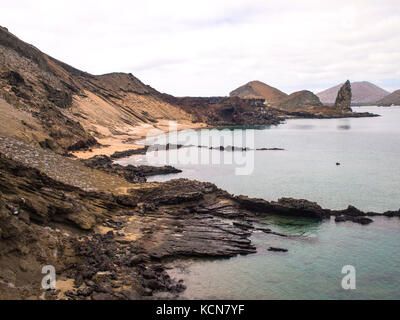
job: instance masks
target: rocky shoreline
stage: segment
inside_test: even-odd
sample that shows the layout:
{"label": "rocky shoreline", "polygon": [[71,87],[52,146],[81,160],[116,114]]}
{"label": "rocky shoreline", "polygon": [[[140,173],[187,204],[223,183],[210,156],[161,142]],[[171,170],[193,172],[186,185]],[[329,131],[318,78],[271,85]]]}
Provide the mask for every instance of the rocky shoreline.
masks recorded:
{"label": "rocky shoreline", "polygon": [[[276,237],[290,237],[276,231],[270,226],[260,226],[260,218],[266,215],[282,215],[294,218],[303,217],[320,221],[334,217],[337,223],[348,221],[368,225],[378,213],[365,213],[353,207],[342,210],[328,210],[311,201],[286,198],[272,201],[232,195],[212,184],[182,179],[159,183],[145,183],[148,176],[181,172],[174,167],[124,166],[117,164],[114,160],[147,153],[149,146],[131,150],[126,149],[137,147],[132,142],[156,128],[166,131],[168,121],[176,121],[180,128],[197,128],[205,126],[243,126],[278,125],[289,117],[353,117],[376,116],[368,113],[352,113],[350,108],[351,88],[347,83],[341,90],[334,108],[300,106],[300,112],[279,110],[265,104],[265,99],[242,99],[238,97],[176,97],[158,92],[130,74],[114,73],[96,76],[79,70],[45,54],[35,47],[20,40],[5,28],[0,27],[0,111],[2,115],[0,132],[0,299],[72,299],[77,300],[150,299],[158,292],[168,292],[175,298],[186,288],[180,279],[171,279],[166,270],[166,262],[181,258],[226,258],[257,253],[257,249],[249,238],[257,230]],[[56,290],[42,288],[43,266],[54,266],[57,277]],[[110,156],[99,155],[87,160],[74,158],[70,153],[87,149],[90,157],[95,147],[98,155],[108,149]],[[230,152],[245,152],[251,149],[228,146],[215,149]],[[400,210],[383,213],[388,217],[400,217]],[[262,148],[254,151],[280,151],[280,148]],[[285,248],[271,247],[271,252],[284,252]],[[180,148],[184,146],[167,145],[165,149]]]}
{"label": "rocky shoreline", "polygon": [[[260,218],[266,215],[279,215],[308,218],[321,221],[334,216],[337,222],[348,221],[367,225],[377,213],[365,213],[353,207],[342,210],[327,210],[310,201],[286,198],[271,202],[242,196],[234,196],[218,188],[214,184],[181,179],[160,183],[134,184],[123,193],[115,193],[103,191],[86,191],[78,187],[60,182],[49,177],[44,172],[13,160],[0,153],[0,218],[1,222],[0,233],[1,240],[0,255],[1,298],[90,299],[144,299],[158,292],[167,292],[176,298],[186,287],[179,279],[170,279],[164,263],[178,258],[225,258],[256,253],[257,249],[249,239],[256,230],[278,237],[289,237],[268,227],[259,227]],[[42,276],[40,270],[42,265],[55,265],[60,283],[69,283],[68,288],[44,291],[40,287]],[[110,159],[94,158],[91,165],[110,175],[129,180],[121,168],[110,166]],[[400,217],[400,210],[383,214],[388,217]],[[271,248],[271,250],[282,252],[283,248]]]}
{"label": "rocky shoreline", "polygon": [[144,165],[136,166],[131,165],[123,166],[112,162],[114,158],[103,155],[104,156],[96,156],[92,158],[84,160],[81,160],[85,165],[91,168],[100,170],[108,173],[117,175],[123,178],[132,183],[143,183],[147,181],[146,177],[157,175],[161,175],[168,174],[179,173],[183,171],[175,168],[171,166],[160,166],[160,167]]}
{"label": "rocky shoreline", "polygon": [[117,175],[132,183],[143,183],[147,182],[147,177],[159,175],[173,174],[182,172],[183,171],[168,165],[161,166],[138,165],[140,166],[128,165],[124,166],[114,162],[119,159],[128,158],[135,155],[142,155],[146,154],[150,147],[161,150],[169,150],[193,147],[202,148],[206,148],[210,150],[214,150],[236,152],[259,151],[286,151],[281,148],[258,148],[256,149],[228,146],[215,147],[199,146],[167,144],[165,145],[157,145],[149,146],[147,145],[141,148],[123,151],[121,152],[116,152],[110,156],[102,155],[97,156],[87,159],[80,159],[81,162],[88,167],[106,172],[107,173]]}

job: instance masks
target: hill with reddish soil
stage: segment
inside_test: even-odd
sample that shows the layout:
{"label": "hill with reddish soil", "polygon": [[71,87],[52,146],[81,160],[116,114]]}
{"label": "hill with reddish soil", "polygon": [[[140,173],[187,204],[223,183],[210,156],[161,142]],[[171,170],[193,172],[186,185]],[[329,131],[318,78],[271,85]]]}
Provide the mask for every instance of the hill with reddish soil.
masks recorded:
{"label": "hill with reddish soil", "polygon": [[275,105],[282,100],[289,96],[283,92],[260,81],[252,81],[236,89],[230,93],[230,97],[238,97],[246,99],[259,98],[265,99],[267,104]]}

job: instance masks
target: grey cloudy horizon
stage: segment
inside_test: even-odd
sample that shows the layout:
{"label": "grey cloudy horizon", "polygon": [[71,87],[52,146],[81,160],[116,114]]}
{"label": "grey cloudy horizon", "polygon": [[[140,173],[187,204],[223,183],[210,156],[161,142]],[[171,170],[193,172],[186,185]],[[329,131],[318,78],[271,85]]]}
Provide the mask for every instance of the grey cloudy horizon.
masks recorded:
{"label": "grey cloudy horizon", "polygon": [[116,72],[132,73],[142,81],[160,91],[179,96],[222,96],[251,80],[259,80],[288,93],[305,89],[316,93],[345,81],[370,81],[391,92],[400,88],[400,11],[399,0],[355,0],[319,1],[315,0],[293,1],[230,0],[198,1],[181,0],[161,1],[102,1],[55,1],[43,0],[33,1],[22,0],[13,2],[1,1],[0,24],[18,37],[57,59],[93,74]]}

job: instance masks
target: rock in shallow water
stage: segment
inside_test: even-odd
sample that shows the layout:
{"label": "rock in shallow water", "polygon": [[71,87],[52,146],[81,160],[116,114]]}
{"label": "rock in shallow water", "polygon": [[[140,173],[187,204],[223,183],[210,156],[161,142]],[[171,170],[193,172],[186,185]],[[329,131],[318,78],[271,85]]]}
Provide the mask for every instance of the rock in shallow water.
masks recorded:
{"label": "rock in shallow water", "polygon": [[271,247],[267,250],[273,252],[288,252],[288,249],[281,248]]}
{"label": "rock in shallow water", "polygon": [[351,105],[352,94],[350,81],[348,79],[345,84],[341,87],[338,93],[335,103],[334,108],[342,112],[352,112]]}

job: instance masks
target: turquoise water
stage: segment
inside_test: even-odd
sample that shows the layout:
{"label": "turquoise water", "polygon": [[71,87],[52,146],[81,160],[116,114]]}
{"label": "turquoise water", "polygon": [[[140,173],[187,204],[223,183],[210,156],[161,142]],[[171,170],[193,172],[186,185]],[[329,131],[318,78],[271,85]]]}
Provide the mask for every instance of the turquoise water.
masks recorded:
{"label": "turquoise water", "polygon": [[[301,226],[284,226],[285,221],[280,221],[284,225],[271,227],[274,229],[293,234],[302,234],[302,238],[287,239],[262,233],[255,234],[252,239],[257,248],[257,254],[224,260],[182,262],[183,269],[178,268],[171,271],[171,276],[178,279],[184,279],[188,289],[183,293],[182,298],[195,299],[400,299],[400,221],[394,221],[387,218],[376,218],[374,223],[367,227],[351,223],[337,225],[333,220],[319,224],[303,222]],[[345,265],[353,265],[356,270],[356,290],[344,290],[341,285],[342,279],[345,275],[340,272]],[[288,248],[289,253],[275,253],[267,251],[270,246]],[[271,223],[277,223],[277,219],[269,219]]]}
{"label": "turquoise water", "polygon": [[[235,175],[235,164],[189,164],[171,163],[184,171],[180,174],[154,177],[149,181],[161,181],[182,177],[212,182],[234,194],[241,194],[273,200],[286,196],[312,200],[327,208],[340,209],[352,204],[362,209],[381,212],[400,209],[400,108],[363,107],[362,110],[382,114],[380,118],[338,119],[321,120],[317,119],[304,119],[290,120],[280,126],[254,130],[254,148],[279,147],[286,151],[255,151],[254,156],[254,171],[249,175]],[[261,233],[254,234],[252,238],[258,249],[257,254],[225,260],[201,261],[194,260],[182,262],[184,268],[171,270],[172,275],[184,279],[188,287],[182,298],[271,299],[400,299],[400,219],[376,217],[373,224],[366,226],[350,223],[337,224],[333,221],[320,223],[270,216],[265,219],[272,229],[297,236],[289,239]],[[345,290],[341,288],[342,268],[346,265],[353,265],[356,269],[356,290]],[[186,142],[188,136],[197,136],[199,132],[181,132],[173,142]],[[134,157],[119,161],[123,163],[141,163],[149,160],[144,157]],[[266,250],[271,246],[289,248],[289,253],[273,253]],[[230,152],[202,149],[201,153],[230,155]],[[201,141],[201,145],[217,145],[209,141]],[[223,131],[214,131],[212,136],[222,135]],[[181,149],[178,153],[187,153],[189,149]],[[235,133],[244,134],[243,130],[236,130]]]}
{"label": "turquoise water", "polygon": [[[330,119],[303,119],[289,120],[285,124],[260,130],[253,130],[255,148],[270,147],[284,148],[286,151],[255,151],[254,156],[254,170],[251,175],[239,176],[235,175],[235,165],[213,164],[183,164],[172,162],[171,164],[183,170],[181,174],[151,177],[148,181],[163,181],[175,178],[187,178],[212,182],[233,194],[244,194],[269,200],[275,200],[281,197],[303,198],[314,201],[327,208],[336,209],[346,208],[350,203],[361,209],[375,211],[396,210],[400,208],[400,107],[391,108],[363,107],[362,111],[370,111],[384,116],[376,118]],[[146,161],[144,156],[120,161],[120,163],[141,163]],[[230,157],[232,153],[202,149],[201,152]],[[187,134],[183,132],[178,135],[178,142],[188,141]],[[211,145],[206,141],[200,141],[200,145]],[[223,135],[214,129],[213,135]],[[183,149],[179,151],[181,155],[189,151]],[[188,134],[198,136],[197,131]],[[336,162],[340,162],[341,166],[336,166]],[[195,147],[193,152],[198,151]]]}

